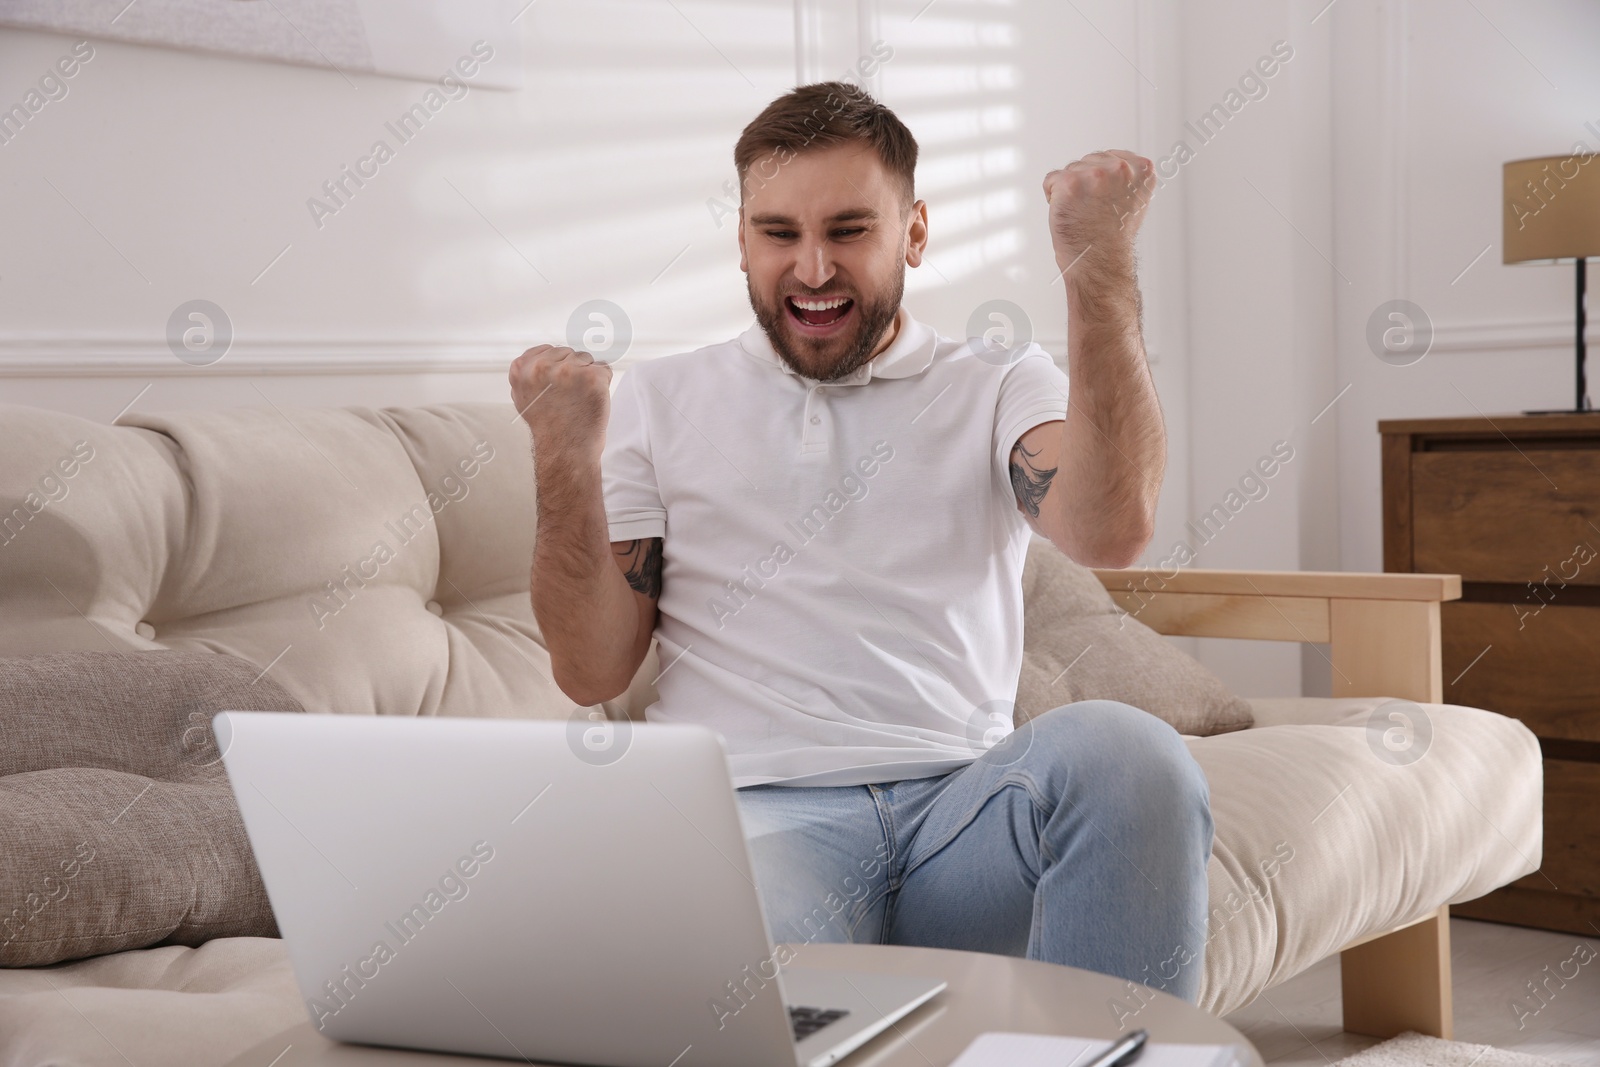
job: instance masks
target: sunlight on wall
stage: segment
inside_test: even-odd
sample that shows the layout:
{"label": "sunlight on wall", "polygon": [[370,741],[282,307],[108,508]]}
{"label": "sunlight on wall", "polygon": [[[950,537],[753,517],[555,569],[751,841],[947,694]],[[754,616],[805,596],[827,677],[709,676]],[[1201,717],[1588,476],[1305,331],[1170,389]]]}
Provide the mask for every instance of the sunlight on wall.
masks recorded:
{"label": "sunlight on wall", "polygon": [[649,357],[728,339],[751,321],[743,275],[738,269],[732,148],[740,130],[766,103],[789,88],[794,72],[791,0],[727,3],[681,1],[675,5],[616,3],[605,6],[620,30],[601,56],[577,44],[595,34],[594,13],[547,13],[533,44],[531,91],[517,99],[519,137],[490,146],[481,137],[439,157],[435,172],[416,183],[417,211],[436,217],[448,238],[421,288],[443,307],[464,302],[521,303],[525,318],[538,317],[529,335],[560,344],[570,310],[597,297],[615,302],[627,312],[637,344],[626,359]]}
{"label": "sunlight on wall", "polygon": [[[923,268],[908,273],[907,293],[921,295],[924,310],[937,293],[940,305],[975,306],[989,296],[975,291],[983,282],[1015,277],[1025,243],[1019,217],[1023,202],[1022,157],[1016,138],[1021,129],[1019,42],[1021,32],[1010,3],[909,0],[884,4],[881,19],[884,37],[896,51],[882,73],[882,97],[912,129],[919,141],[917,195],[928,202],[930,242]],[[946,333],[965,330],[964,317],[945,315],[935,324]]]}

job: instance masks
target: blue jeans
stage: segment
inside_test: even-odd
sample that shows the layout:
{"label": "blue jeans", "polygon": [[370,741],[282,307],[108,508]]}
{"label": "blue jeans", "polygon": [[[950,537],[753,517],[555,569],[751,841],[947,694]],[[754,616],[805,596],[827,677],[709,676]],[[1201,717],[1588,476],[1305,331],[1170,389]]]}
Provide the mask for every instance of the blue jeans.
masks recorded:
{"label": "blue jeans", "polygon": [[1206,941],[1207,867],[1213,835],[1207,780],[1174,728],[1152,715],[1115,701],[1093,700],[1059,707],[1024,724],[974,762],[946,775],[859,786],[827,787],[755,786],[736,794],[770,931],[775,942],[868,942],[973,950],[1059,963],[1113,975],[1196,1002]]}

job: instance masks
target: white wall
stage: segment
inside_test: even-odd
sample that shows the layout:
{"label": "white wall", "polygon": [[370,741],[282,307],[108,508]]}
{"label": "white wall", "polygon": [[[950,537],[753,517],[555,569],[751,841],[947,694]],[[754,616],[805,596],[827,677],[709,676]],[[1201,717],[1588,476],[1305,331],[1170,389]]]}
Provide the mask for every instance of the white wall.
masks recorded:
{"label": "white wall", "polygon": [[[1600,69],[1593,56],[1600,34],[1600,4],[1578,0],[1475,0],[1475,6],[1440,0],[1389,0],[1384,4],[1339,4],[1333,19],[1341,91],[1336,97],[1334,191],[1337,259],[1355,284],[1338,291],[1338,377],[1352,388],[1338,407],[1340,441],[1338,490],[1343,566],[1349,569],[1382,569],[1377,420],[1386,418],[1489,414],[1572,405],[1573,267],[1501,264],[1501,164],[1511,159],[1565,154],[1578,139],[1600,152]],[[1431,353],[1411,367],[1393,367],[1376,360],[1363,338],[1367,318],[1378,304],[1393,298],[1411,299],[1428,313],[1437,335]],[[1591,360],[1591,382],[1600,372],[1600,361]],[[1600,336],[1591,325],[1591,347]]]}
{"label": "white wall", "polygon": [[[1378,421],[1384,418],[1504,412],[1571,404],[1572,267],[1506,267],[1500,264],[1500,164],[1516,157],[1564,153],[1580,137],[1600,151],[1600,92],[1592,48],[1600,38],[1600,5],[1580,0],[1511,3],[1506,0],[1342,0],[1301,4],[1219,0],[1183,7],[1183,73],[1187,111],[1197,115],[1263,40],[1284,35],[1296,50],[1266,100],[1250,103],[1195,160],[1188,189],[1191,505],[1201,513],[1271,437],[1292,428],[1296,457],[1265,501],[1248,505],[1201,555],[1201,567],[1382,570]],[[1198,654],[1236,688],[1251,693],[1328,692],[1325,651],[1206,641]],[[1406,368],[1377,359],[1366,341],[1367,319],[1392,298],[1414,301],[1431,317],[1436,339],[1428,356]]]}
{"label": "white wall", "polygon": [[[1315,488],[1332,471],[1332,426],[1314,416],[1331,397],[1331,285],[1339,280],[1324,258],[1331,244],[1327,173],[1329,66],[1325,34],[1309,26],[1303,4],[1221,0],[1182,8],[1182,121],[1171,130],[1166,156],[1180,140],[1195,153],[1172,182],[1186,200],[1188,285],[1190,517],[1197,523],[1219,505],[1232,516],[1205,535],[1188,535],[1202,568],[1336,569],[1338,547],[1326,534],[1334,525],[1334,502]],[[1303,658],[1321,662],[1322,652],[1284,644],[1201,641],[1198,655],[1233,687],[1250,694],[1301,692]],[[1218,131],[1216,120],[1201,129],[1201,119],[1219,105],[1230,116]],[[1156,543],[1149,555],[1170,553],[1172,546]],[[1264,461],[1274,475],[1261,479],[1258,465]]]}
{"label": "white wall", "polygon": [[[909,279],[913,310],[952,331],[964,329],[966,310],[999,293],[1025,305],[1048,342],[1065,338],[1038,183],[1045,171],[1099,145],[1132,141],[1138,104],[1133,72],[1069,10],[944,0],[918,17],[924,1],[864,5],[813,0],[743,0],[739,3],[541,0],[520,19],[528,85],[520,93],[481,89],[448,104],[335,214],[314,220],[307,203],[428,88],[422,83],[103,42],[68,87],[1,150],[0,371],[7,400],[59,404],[63,395],[36,375],[80,375],[74,410],[109,418],[131,394],[104,375],[156,381],[141,406],[189,403],[182,382],[214,378],[215,403],[249,402],[255,390],[228,378],[277,379],[280,400],[346,402],[363,396],[333,390],[328,371],[373,374],[373,398],[418,396],[413,371],[481,373],[480,392],[503,395],[503,367],[525,345],[564,336],[568,313],[589,298],[613,299],[631,315],[639,359],[731,336],[750,320],[731,222],[707,207],[729,197],[732,145],[744,123],[798,77],[838,77],[880,37],[897,50],[877,83],[923,140],[922,190],[934,206],[932,262]],[[225,309],[237,334],[231,354],[210,369],[182,366],[168,353],[163,330],[173,308],[200,297]],[[73,45],[70,37],[0,29],[0,108],[15,101]],[[1081,6],[1116,36],[1132,37],[1130,17],[1107,0]],[[1081,106],[1110,81],[1120,106]]]}
{"label": "white wall", "polygon": [[[1095,149],[1122,145],[1161,159],[1184,137],[1195,153],[1158,192],[1140,247],[1148,340],[1173,446],[1150,563],[1158,561],[1280,439],[1296,456],[1200,553],[1199,567],[1379,569],[1378,418],[1564,405],[1569,391],[1571,268],[1500,266],[1498,187],[1502,160],[1563,151],[1600,117],[1600,75],[1587,52],[1600,37],[1600,6],[1586,1],[1435,0],[1205,0],[1081,0],[1073,5],[976,0],[539,0],[518,19],[527,84],[520,93],[481,89],[452,102],[319,229],[305,202],[425,92],[424,84],[101,42],[83,70],[0,151],[0,396],[108,421],[133,401],[143,410],[259,404],[408,404],[506,396],[505,365],[527,344],[563,340],[568,314],[589,298],[612,299],[633,319],[635,359],[727,338],[750,322],[731,224],[707,209],[732,182],[731,147],[744,123],[795,81],[839,76],[881,38],[895,53],[869,85],[904,117],[923,145],[918,190],[930,203],[930,261],[907,279],[910,310],[955,335],[978,304],[999,296],[1024,307],[1041,342],[1061,353],[1066,333],[1038,184],[1045,171]],[[1325,692],[1328,668],[1318,648],[1189,641],[1238,690],[1253,693]],[[1411,368],[1385,366],[1365,346],[1366,316],[1394,296],[1422,304],[1438,330],[1433,353]],[[237,332],[230,355],[206,369],[178,362],[164,340],[168,314],[195,297],[221,304]],[[0,30],[0,110],[18,101],[74,42],[51,34]],[[1295,55],[1206,145],[1185,130],[1281,39]]]}
{"label": "white wall", "polygon": [[[795,66],[790,2],[544,2],[520,18],[528,85],[520,93],[481,89],[448,104],[334,215],[316,225],[306,204],[340,168],[361,158],[392,120],[428,91],[424,83],[101,42],[62,100],[49,104],[9,144],[1,145],[0,374],[87,373],[70,391],[19,376],[0,380],[5,400],[60,405],[107,420],[148,380],[143,407],[260,402],[257,386],[281,403],[402,403],[469,396],[505,397],[505,366],[526,344],[562,339],[571,309],[591,298],[610,298],[629,310],[644,356],[726,337],[749,320],[730,227],[719,229],[705,205],[731,174],[732,140],[757,109],[792,83]],[[216,301],[234,322],[236,343],[224,361],[202,371],[183,365],[166,350],[165,323],[175,306],[196,297]],[[71,47],[70,38],[0,30],[0,100],[7,106]],[[420,373],[457,374],[448,384],[419,378]]]}

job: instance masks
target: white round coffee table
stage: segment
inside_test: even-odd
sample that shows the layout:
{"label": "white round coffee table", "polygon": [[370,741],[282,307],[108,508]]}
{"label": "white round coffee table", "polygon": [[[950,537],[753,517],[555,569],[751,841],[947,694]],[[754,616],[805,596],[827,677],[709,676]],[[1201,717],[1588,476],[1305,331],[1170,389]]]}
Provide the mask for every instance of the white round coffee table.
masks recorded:
{"label": "white round coffee table", "polygon": [[[896,946],[812,944],[795,947],[807,967],[935,976],[948,981],[949,988],[841,1062],[844,1067],[938,1067],[952,1062],[978,1034],[988,1031],[1013,1031],[1110,1039],[1120,1035],[1114,1001],[1138,1012],[1127,1019],[1127,1029],[1145,1027],[1155,1042],[1236,1045],[1242,1067],[1264,1067],[1256,1048],[1232,1026],[1170,995],[1152,991],[1139,999],[1129,995],[1125,981],[1090,971],[989,954]],[[407,1067],[484,1067],[486,1059],[340,1044],[321,1036],[309,1020],[263,1041],[232,1061],[227,1067],[369,1067],[380,1063]]]}

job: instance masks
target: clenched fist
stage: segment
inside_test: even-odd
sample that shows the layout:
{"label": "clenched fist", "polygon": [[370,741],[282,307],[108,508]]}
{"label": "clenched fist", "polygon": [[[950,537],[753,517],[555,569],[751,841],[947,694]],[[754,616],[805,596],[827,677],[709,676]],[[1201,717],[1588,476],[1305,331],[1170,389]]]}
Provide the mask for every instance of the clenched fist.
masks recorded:
{"label": "clenched fist", "polygon": [[1149,159],[1128,151],[1095,152],[1050,173],[1043,179],[1043,192],[1048,202],[1051,234],[1058,265],[1065,268],[1090,253],[1116,259],[1131,255],[1135,237],[1155,185],[1154,168]]}
{"label": "clenched fist", "polygon": [[589,353],[553,345],[541,345],[528,349],[511,364],[509,378],[515,408],[532,429],[536,450],[543,451],[546,444],[553,448],[597,455],[602,447],[609,414],[611,371],[609,364],[595,361]]}

